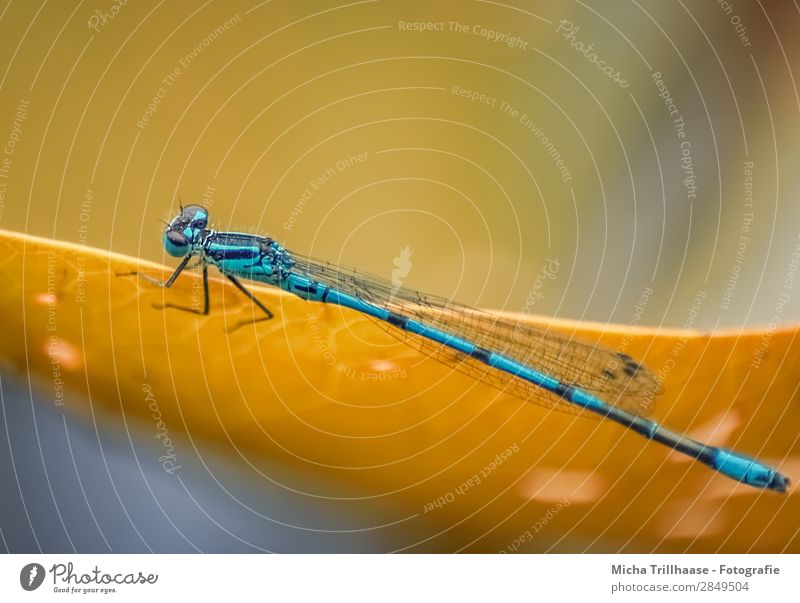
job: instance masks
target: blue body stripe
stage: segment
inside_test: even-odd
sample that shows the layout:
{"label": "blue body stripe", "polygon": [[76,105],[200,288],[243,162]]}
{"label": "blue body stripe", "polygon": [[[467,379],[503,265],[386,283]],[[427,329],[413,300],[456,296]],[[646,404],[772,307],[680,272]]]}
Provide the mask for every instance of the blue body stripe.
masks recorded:
{"label": "blue body stripe", "polygon": [[[784,491],[787,480],[774,470],[754,460],[734,452],[705,445],[674,432],[654,422],[608,404],[601,399],[583,390],[561,382],[534,369],[503,355],[480,348],[473,343],[405,316],[405,331],[407,331],[440,343],[496,368],[537,385],[563,398],[571,403],[628,427],[647,438],[667,445],[710,466],[716,470],[738,481],[754,486]],[[388,322],[392,312],[320,284],[325,290],[326,302],[350,308]],[[288,289],[295,293],[299,283],[307,286],[309,280],[290,274]],[[323,293],[318,291],[314,301],[322,301]]]}

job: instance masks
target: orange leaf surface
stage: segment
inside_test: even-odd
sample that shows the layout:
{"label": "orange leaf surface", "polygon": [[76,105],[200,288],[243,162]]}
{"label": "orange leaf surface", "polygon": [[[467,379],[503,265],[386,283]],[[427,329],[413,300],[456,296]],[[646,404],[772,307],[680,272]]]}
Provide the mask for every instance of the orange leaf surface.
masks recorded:
{"label": "orange leaf surface", "polygon": [[[0,302],[4,327],[0,353],[3,364],[35,379],[46,396],[61,404],[60,385],[71,394],[65,410],[86,415],[100,409],[121,421],[151,420],[145,391],[153,393],[169,429],[247,459],[268,457],[354,488],[359,504],[399,508],[408,525],[431,537],[413,550],[511,551],[516,550],[706,552],[799,552],[800,498],[793,483],[785,496],[739,485],[611,423],[554,412],[508,396],[419,354],[355,312],[307,302],[272,288],[252,288],[277,315],[274,320],[230,328],[254,315],[252,306],[233,286],[214,278],[211,284],[212,313],[206,317],[152,307],[165,301],[197,307],[202,301],[199,275],[184,275],[167,291],[136,278],[116,274],[138,269],[162,279],[173,269],[88,248],[0,231]],[[664,382],[653,418],[698,439],[756,456],[796,480],[800,479],[797,327],[708,333],[619,327],[527,317],[523,318],[641,358]]]}

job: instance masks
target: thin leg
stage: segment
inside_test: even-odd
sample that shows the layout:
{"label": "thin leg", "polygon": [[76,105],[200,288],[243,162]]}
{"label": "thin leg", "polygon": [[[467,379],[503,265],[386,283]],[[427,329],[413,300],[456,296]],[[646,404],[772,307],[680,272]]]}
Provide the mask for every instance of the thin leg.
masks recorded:
{"label": "thin leg", "polygon": [[[171,303],[159,304],[153,304],[153,307],[160,309],[171,308],[196,314],[203,315],[208,315],[210,308],[208,277],[208,266],[206,262],[202,262],[203,272],[204,307],[205,308],[201,311],[195,308],[176,305]],[[167,282],[164,286],[169,287],[174,281],[175,273]]]}
{"label": "thin leg", "polygon": [[[165,281],[160,281],[149,276],[135,271],[127,273],[119,273],[115,276],[138,276],[160,287],[169,288],[176,280],[180,273],[186,269],[202,264],[203,272],[204,306],[202,311],[197,309],[170,303],[160,304],[153,304],[153,307],[160,309],[170,308],[201,315],[208,315],[210,310],[210,302],[208,280],[208,267],[206,262],[201,259],[197,265],[187,266],[193,256],[187,256],[179,265],[170,277]],[[264,313],[263,317],[247,321],[241,321],[228,331],[232,331],[244,325],[272,319],[275,315],[233,276],[226,274],[224,275]]]}
{"label": "thin leg", "polygon": [[263,312],[265,316],[248,321],[240,321],[232,328],[228,330],[230,332],[246,324],[251,324],[262,321],[271,319],[275,316],[269,309],[248,290],[240,283],[238,279],[231,275],[225,273],[225,276]]}
{"label": "thin leg", "polygon": [[134,271],[125,273],[117,273],[116,276],[138,276],[151,283],[161,287],[168,288],[172,285],[183,270],[186,269],[189,262],[193,256],[187,256],[179,265],[173,273],[167,280],[162,282],[147,275],[139,273],[138,271]]}

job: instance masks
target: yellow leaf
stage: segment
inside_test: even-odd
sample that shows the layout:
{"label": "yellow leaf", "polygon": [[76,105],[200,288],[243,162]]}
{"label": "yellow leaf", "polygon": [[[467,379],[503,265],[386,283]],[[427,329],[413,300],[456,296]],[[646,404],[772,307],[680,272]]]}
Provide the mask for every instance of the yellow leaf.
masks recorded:
{"label": "yellow leaf", "polygon": [[[56,404],[64,400],[59,391],[69,391],[86,404],[70,412],[87,413],[101,407],[119,419],[152,421],[148,400],[155,399],[169,429],[237,454],[268,457],[358,489],[365,504],[401,509],[418,530],[432,537],[414,550],[511,551],[521,549],[576,551],[799,551],[800,499],[793,485],[785,496],[738,484],[615,425],[555,412],[508,396],[419,354],[355,312],[305,301],[272,288],[253,287],[254,292],[275,312],[277,318],[232,329],[237,323],[256,316],[252,306],[233,286],[214,278],[211,283],[212,313],[207,317],[152,307],[167,302],[202,308],[201,280],[197,274],[183,274],[169,291],[140,279],[116,274],[139,270],[163,280],[172,269],[88,248],[0,231],[0,294],[4,331],[0,344],[0,360],[34,379]],[[526,317],[530,321],[617,349],[645,362],[664,382],[653,418],[702,441],[754,455],[796,480],[800,474],[797,327],[709,333],[629,328]]]}

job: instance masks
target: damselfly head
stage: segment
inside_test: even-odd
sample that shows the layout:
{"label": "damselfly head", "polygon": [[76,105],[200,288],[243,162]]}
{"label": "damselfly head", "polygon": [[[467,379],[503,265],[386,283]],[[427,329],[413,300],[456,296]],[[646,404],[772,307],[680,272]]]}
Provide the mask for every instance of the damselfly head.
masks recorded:
{"label": "damselfly head", "polygon": [[197,205],[181,206],[181,212],[167,225],[163,240],[166,252],[175,257],[183,257],[192,251],[194,245],[200,242],[201,235],[205,232],[208,222],[208,212],[204,207]]}

